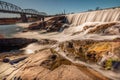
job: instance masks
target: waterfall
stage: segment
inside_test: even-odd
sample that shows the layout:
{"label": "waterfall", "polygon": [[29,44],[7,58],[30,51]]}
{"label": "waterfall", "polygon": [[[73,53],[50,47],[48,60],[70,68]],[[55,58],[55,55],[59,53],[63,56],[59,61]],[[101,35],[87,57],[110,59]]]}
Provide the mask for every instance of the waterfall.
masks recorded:
{"label": "waterfall", "polygon": [[75,26],[77,26],[83,23],[88,22],[107,22],[120,21],[120,8],[116,8],[114,9],[110,9],[100,10],[87,12],[72,14],[70,14],[66,16],[68,20],[69,23]]}

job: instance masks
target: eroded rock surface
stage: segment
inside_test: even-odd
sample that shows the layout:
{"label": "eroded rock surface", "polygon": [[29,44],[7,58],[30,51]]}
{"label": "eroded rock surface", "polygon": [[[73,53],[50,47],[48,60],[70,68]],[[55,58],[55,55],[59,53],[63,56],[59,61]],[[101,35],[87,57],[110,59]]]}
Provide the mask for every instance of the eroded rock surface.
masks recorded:
{"label": "eroded rock surface", "polygon": [[[117,61],[119,62],[120,60],[119,61],[120,57],[120,48],[119,50],[120,46],[120,40],[118,39],[114,39],[116,40],[105,40],[107,41],[103,40],[99,41],[91,40],[73,40],[60,43],[56,49],[53,49],[53,51],[57,49],[59,49],[59,50],[55,52],[57,53],[62,53],[62,52],[69,58],[73,60],[81,60],[87,62],[88,62],[88,61],[97,63],[107,68],[109,67],[111,70],[112,66],[112,62]],[[108,63],[106,62],[109,61]]]}
{"label": "eroded rock surface", "polygon": [[13,50],[17,50],[21,48],[25,47],[29,44],[34,42],[38,42],[37,41],[36,39],[32,39],[20,38],[3,38],[1,39],[0,40],[0,52],[9,51]]}
{"label": "eroded rock surface", "polygon": [[85,67],[78,65],[80,66],[75,65],[71,62],[58,54],[56,54],[52,53],[50,49],[45,49],[47,50],[44,50],[35,54],[29,55],[30,56],[26,59],[20,62],[13,65],[12,65],[8,63],[0,63],[1,64],[0,69],[1,69],[0,72],[0,79],[10,80],[14,79],[12,80],[19,80],[17,79],[26,80],[56,80],[54,79],[61,80],[67,80],[65,79],[72,80],[84,80],[82,79],[89,80],[87,79],[91,80],[95,80],[95,79],[99,80],[103,79],[101,80],[107,80],[109,79],[105,77],[98,73],[95,73],[94,75],[94,71],[93,71],[89,68]]}
{"label": "eroded rock surface", "polygon": [[28,30],[46,30],[48,32],[53,32],[57,31],[58,32],[63,30],[69,26],[64,24],[67,24],[67,21],[65,16],[57,16],[55,17],[54,17],[46,21],[43,21],[38,23],[34,23],[30,25],[29,24]]}
{"label": "eroded rock surface", "polygon": [[[118,77],[114,77],[112,78],[108,76],[106,78],[105,75],[96,71],[89,66],[89,63],[96,64],[97,64],[104,68],[108,70],[115,70],[119,71],[119,63],[120,53],[119,55],[120,49],[120,40],[118,37],[117,39],[111,40],[100,40],[96,41],[94,40],[72,40],[59,43],[55,44],[56,41],[52,40],[41,40],[40,45],[53,44],[54,46],[50,48],[48,48],[42,49],[42,50],[32,54],[28,55],[23,55],[15,57],[10,56],[6,57],[10,59],[7,63],[5,62],[0,62],[0,79],[12,80],[16,79],[29,80],[56,80],[54,79],[61,80],[67,80],[65,79],[72,80],[84,80],[82,79],[89,80],[105,80],[120,78]],[[10,63],[10,61],[16,62],[13,64]]]}

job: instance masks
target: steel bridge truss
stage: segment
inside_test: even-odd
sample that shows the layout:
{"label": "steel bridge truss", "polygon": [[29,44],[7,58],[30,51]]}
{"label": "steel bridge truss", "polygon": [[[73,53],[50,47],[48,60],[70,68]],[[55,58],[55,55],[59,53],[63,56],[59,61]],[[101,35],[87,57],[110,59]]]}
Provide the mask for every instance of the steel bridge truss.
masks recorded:
{"label": "steel bridge truss", "polygon": [[0,12],[4,12],[13,13],[21,13],[33,15],[44,15],[42,16],[48,15],[46,13],[37,11],[38,10],[32,9],[23,9],[13,4],[7,2],[1,1],[0,2]]}

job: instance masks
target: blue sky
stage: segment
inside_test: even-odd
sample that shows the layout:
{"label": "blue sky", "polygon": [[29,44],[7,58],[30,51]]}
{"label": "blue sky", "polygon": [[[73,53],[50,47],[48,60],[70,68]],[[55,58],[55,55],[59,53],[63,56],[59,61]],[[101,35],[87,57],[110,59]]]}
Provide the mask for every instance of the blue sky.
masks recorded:
{"label": "blue sky", "polygon": [[49,14],[55,14],[62,13],[64,10],[65,8],[66,13],[68,13],[75,12],[73,13],[85,11],[89,9],[95,9],[96,7],[105,8],[117,6],[120,6],[120,0],[2,0],[4,1],[12,3],[22,8],[30,8],[35,9],[41,12],[45,12]]}

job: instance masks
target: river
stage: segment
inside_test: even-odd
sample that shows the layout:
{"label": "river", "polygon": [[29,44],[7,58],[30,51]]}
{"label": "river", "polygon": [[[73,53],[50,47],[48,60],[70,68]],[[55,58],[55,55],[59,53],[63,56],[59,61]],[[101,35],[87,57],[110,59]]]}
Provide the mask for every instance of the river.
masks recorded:
{"label": "river", "polygon": [[14,24],[15,25],[0,25],[0,34],[3,35],[3,36],[8,38],[13,37],[13,34],[15,34],[23,30],[23,28]]}

